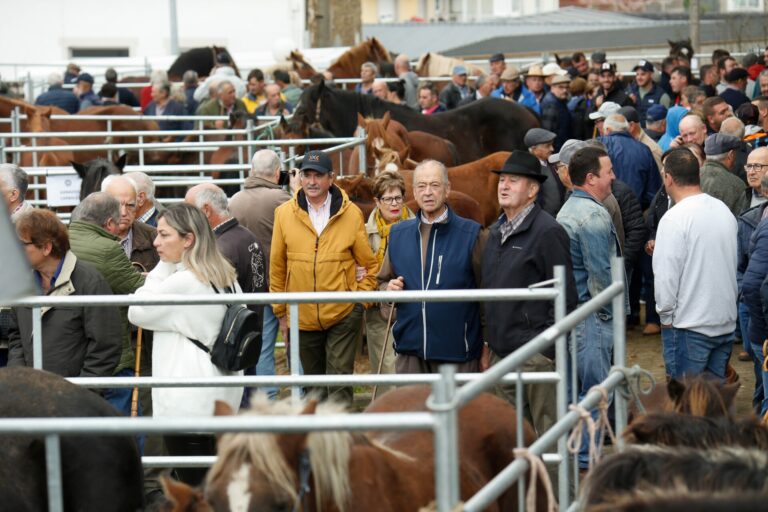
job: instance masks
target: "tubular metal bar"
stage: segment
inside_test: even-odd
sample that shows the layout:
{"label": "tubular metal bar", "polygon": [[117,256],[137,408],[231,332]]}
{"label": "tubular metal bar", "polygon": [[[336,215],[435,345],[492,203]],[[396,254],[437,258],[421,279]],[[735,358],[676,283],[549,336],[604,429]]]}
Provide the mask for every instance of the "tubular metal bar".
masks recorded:
{"label": "tubular metal bar", "polygon": [[[558,501],[561,508],[567,507],[569,500],[569,488],[567,459],[568,455],[566,437],[560,437],[557,443],[557,452],[560,458],[558,465]],[[554,301],[554,317],[555,323],[559,323],[566,315],[566,271],[564,266],[554,266],[555,289],[559,292]],[[567,335],[560,335],[555,342],[555,356],[556,372],[560,375],[567,376]],[[556,393],[556,405],[558,422],[567,414],[567,377],[558,379]]]}
{"label": "tubular metal bar", "polygon": [[60,435],[52,434],[45,436],[46,462],[47,483],[48,495],[48,510],[51,512],[63,512],[63,493],[61,469]]}
{"label": "tubular metal bar", "polygon": [[0,423],[0,434],[49,435],[78,435],[83,434],[109,436],[151,434],[200,432],[279,432],[290,433],[349,430],[354,431],[382,430],[391,431],[418,430],[432,430],[436,424],[430,412],[410,412],[406,413],[380,413],[368,415],[354,414],[275,416],[248,415],[209,417],[140,417],[30,418],[4,418]]}
{"label": "tubular metal bar", "polygon": [[42,336],[42,329],[41,325],[42,319],[42,312],[40,307],[32,307],[32,314],[33,344],[33,369],[43,370]]}
{"label": "tubular metal bar", "polygon": [[[300,351],[299,312],[299,306],[296,302],[289,305],[290,335],[290,371],[293,378],[300,376]],[[291,398],[294,403],[298,403],[301,398],[301,387],[295,384],[291,389]]]}
{"label": "tubular metal bar", "polygon": [[[613,336],[614,340],[613,354],[614,366],[623,367],[626,365],[626,354],[625,349],[626,337],[625,324],[626,320],[625,313],[625,294],[614,296],[612,307]],[[626,401],[621,393],[614,393],[615,413],[615,431],[622,433],[627,423],[627,406]],[[612,262],[612,281],[617,282],[624,283],[625,279],[625,268],[623,262],[623,258],[614,258]],[[617,449],[623,450],[624,446],[623,438],[619,435]]]}
{"label": "tubular metal bar", "polygon": [[457,434],[457,408],[451,406],[454,396],[455,386],[454,382],[455,366],[450,364],[440,365],[440,373],[441,379],[434,383],[432,393],[427,402],[427,407],[432,410],[435,420],[434,434],[435,496],[438,512],[449,512],[459,503],[459,496],[458,449]]}
{"label": "tubular metal bar", "polygon": [[[529,463],[523,458],[518,458],[504,469],[464,504],[464,512],[472,512],[485,510],[492,503],[514,482],[528,470]],[[570,411],[559,421],[543,434],[527,449],[533,454],[540,455],[561,437],[567,434],[580,418],[577,411]],[[615,369],[600,385],[611,391],[624,380],[624,375],[620,370]],[[602,397],[600,391],[594,390],[589,392],[579,405],[585,409],[589,410],[596,407]]]}
{"label": "tubular metal bar", "polygon": [[[358,173],[362,175],[366,175],[367,167],[367,161],[366,144],[362,143],[359,147],[358,159],[359,163],[358,168]],[[358,136],[364,140],[366,140],[366,130],[362,126],[358,128]]]}
{"label": "tubular metal bar", "polygon": [[[117,131],[109,130],[105,131],[81,132],[21,132],[17,135],[21,138],[31,139],[55,137],[58,138],[83,137],[107,137],[115,135],[136,137],[141,136],[191,135],[247,135],[248,129],[193,130],[149,130]],[[0,137],[9,138],[10,134],[0,134]],[[108,124],[112,122],[109,119]]]}

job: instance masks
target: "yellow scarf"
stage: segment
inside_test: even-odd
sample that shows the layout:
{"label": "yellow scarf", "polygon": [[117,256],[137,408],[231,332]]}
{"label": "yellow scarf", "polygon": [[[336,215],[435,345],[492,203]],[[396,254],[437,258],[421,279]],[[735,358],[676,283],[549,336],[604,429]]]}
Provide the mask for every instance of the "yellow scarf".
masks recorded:
{"label": "yellow scarf", "polygon": [[388,239],[391,227],[396,223],[413,217],[413,213],[404,205],[400,217],[395,222],[389,223],[383,218],[379,209],[377,208],[374,215],[374,218],[376,222],[378,233],[381,239],[380,245],[375,255],[380,269],[388,244]]}

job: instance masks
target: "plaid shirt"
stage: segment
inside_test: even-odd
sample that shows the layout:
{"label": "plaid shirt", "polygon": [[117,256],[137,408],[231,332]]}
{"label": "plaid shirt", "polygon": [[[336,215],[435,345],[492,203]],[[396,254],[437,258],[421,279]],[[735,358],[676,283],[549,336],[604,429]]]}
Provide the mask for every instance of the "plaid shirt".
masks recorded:
{"label": "plaid shirt", "polygon": [[505,221],[503,220],[507,217],[503,213],[499,220],[500,224],[501,242],[502,246],[508,238],[517,230],[533,208],[535,203],[532,202],[513,218]]}

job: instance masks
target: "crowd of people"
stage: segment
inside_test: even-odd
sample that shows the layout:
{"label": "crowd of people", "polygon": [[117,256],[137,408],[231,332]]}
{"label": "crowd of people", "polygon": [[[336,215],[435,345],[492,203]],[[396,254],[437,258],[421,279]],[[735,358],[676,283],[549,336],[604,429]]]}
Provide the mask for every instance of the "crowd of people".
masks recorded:
{"label": "crowd of people", "polygon": [[[720,49],[694,79],[687,57],[668,58],[658,67],[644,59],[634,67],[635,79],[626,85],[600,51],[587,58],[581,51],[560,62],[520,70],[506,64],[502,53],[489,58],[490,73],[470,84],[465,66],[454,66],[451,82],[439,92],[433,84],[420,84],[405,55],[394,60],[399,82],[378,81],[376,64],[363,64],[358,92],[418,108],[427,116],[490,96],[519,103],[539,114],[542,124],[524,135],[525,150],[515,150],[497,172],[500,217],[487,228],[456,214],[446,203],[452,189],[446,165],[433,159],[420,162],[412,174],[412,191],[418,210],[406,207],[406,178],[392,170],[377,175],[373,188],[375,207],[367,219],[337,184],[331,159],[321,151],[308,151],[296,170],[297,189],[292,195],[280,185],[281,160],[272,149],[255,152],[244,188],[230,198],[213,183],[190,188],[183,203],[160,207],[151,178],[139,171],[109,178],[75,208],[68,228],[50,211],[32,208],[26,201],[27,174],[16,165],[0,164],[0,188],[42,293],[49,295],[134,294],[141,296],[212,293],[228,286],[246,293],[521,288],[553,278],[553,266],[565,266],[568,310],[573,310],[611,285],[611,260],[622,255],[625,263],[629,327],[640,323],[641,296],[645,304],[644,335],[661,335],[663,359],[669,378],[705,374],[724,381],[736,337],[744,344],[740,358],[753,361],[757,383],[754,392],[755,412],[768,413],[768,372],[764,371],[763,343],[768,337],[768,175],[768,48],[764,55],[745,58],[741,64]],[[465,372],[484,371],[554,323],[553,305],[547,302],[302,304],[299,309],[301,371],[310,374],[351,374],[363,331],[372,368],[384,373],[427,373],[448,362]],[[177,377],[234,375],[215,366],[199,345],[211,348],[221,326],[224,305],[43,308],[43,368],[65,377],[133,375],[138,356],[142,375]],[[225,57],[202,84],[193,73],[185,74],[183,97],[177,100],[161,72],[138,102],[153,114],[192,113],[215,115],[236,111],[269,115],[290,112],[302,91],[288,73],[276,70],[269,85],[260,69],[240,80]],[[606,377],[612,364],[612,309],[609,303],[575,327],[579,398]],[[143,413],[158,416],[212,415],[214,399],[225,400],[235,409],[248,404],[250,391],[232,387],[206,390],[160,388],[141,398]],[[274,375],[277,332],[288,342],[289,311],[285,304],[251,308],[263,314],[262,357],[246,374]],[[8,365],[32,365],[31,311],[15,307],[2,316],[8,340]],[[78,83],[72,98],[57,76],[39,103],[69,105],[71,112],[99,102],[91,76],[72,68],[70,79]],[[557,419],[551,385],[525,386],[525,415],[542,434]],[[165,445],[171,454],[210,453],[212,440],[198,436],[165,437]],[[554,353],[550,348],[525,363],[524,371],[554,371]],[[103,394],[120,412],[130,413],[130,394],[116,388]],[[316,388],[320,396],[352,404],[352,387]],[[163,444],[147,439],[146,454],[160,454]],[[145,338],[143,354],[135,354],[139,329]],[[497,392],[513,400],[514,387],[504,385]],[[192,469],[184,478],[193,482],[202,476]],[[122,104],[124,88],[109,97]]]}

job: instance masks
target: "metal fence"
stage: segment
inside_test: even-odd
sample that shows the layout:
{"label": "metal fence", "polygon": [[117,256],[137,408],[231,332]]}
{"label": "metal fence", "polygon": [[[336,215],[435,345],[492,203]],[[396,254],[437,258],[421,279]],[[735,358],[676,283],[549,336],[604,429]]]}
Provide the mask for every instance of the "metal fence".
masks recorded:
{"label": "metal fence", "polygon": [[[548,459],[558,464],[558,498],[563,510],[570,504],[570,483],[565,435],[580,419],[576,412],[567,413],[567,335],[576,325],[608,303],[612,303],[613,313],[615,367],[602,385],[610,391],[624,382],[628,373],[625,368],[624,294],[623,261],[617,257],[612,263],[612,285],[567,316],[565,302],[565,268],[555,267],[555,279],[523,289],[380,292],[295,293],[185,296],[171,295],[151,297],[107,296],[27,297],[6,305],[32,307],[34,367],[42,369],[41,307],[100,305],[188,305],[245,303],[262,304],[287,303],[289,308],[292,376],[210,379],[195,381],[178,379],[134,378],[71,379],[81,385],[95,387],[221,385],[220,380],[229,379],[228,385],[290,385],[292,399],[299,400],[301,385],[326,384],[430,382],[433,391],[427,403],[429,412],[289,417],[259,417],[259,421],[243,417],[209,418],[27,418],[0,420],[0,434],[22,433],[45,436],[48,479],[49,511],[61,511],[63,506],[61,479],[59,436],[66,434],[97,434],[124,435],[197,431],[218,432],[302,432],[336,430],[392,430],[421,429],[434,431],[435,473],[437,508],[440,512],[454,511],[459,504],[458,434],[457,411],[464,405],[502,380],[512,378],[517,384],[517,410],[521,410],[523,382],[556,382],[557,423],[528,448],[528,452],[540,456],[552,445],[557,444],[557,456]],[[554,301],[555,324],[479,376],[456,376],[454,365],[443,365],[439,375],[369,376],[298,376],[300,339],[298,321],[299,304],[316,303],[489,301],[536,300]],[[517,480],[521,486],[528,464],[525,458],[518,458],[464,504],[462,511],[484,510]],[[556,374],[524,374],[516,370],[528,359],[554,343],[556,351]],[[626,403],[618,393],[615,400],[617,431],[626,425]],[[602,395],[594,390],[580,404],[587,409],[596,406]],[[173,463],[198,465],[210,463],[213,459],[195,460],[173,458]],[[523,415],[518,413],[518,448],[522,448]],[[145,461],[153,466],[168,463],[156,457]],[[575,376],[576,356],[572,345],[572,370]],[[456,383],[465,380],[470,381],[457,390]],[[574,479],[579,477],[574,461]]]}

